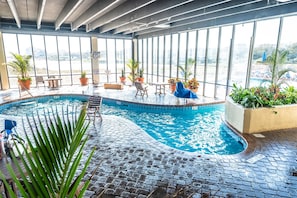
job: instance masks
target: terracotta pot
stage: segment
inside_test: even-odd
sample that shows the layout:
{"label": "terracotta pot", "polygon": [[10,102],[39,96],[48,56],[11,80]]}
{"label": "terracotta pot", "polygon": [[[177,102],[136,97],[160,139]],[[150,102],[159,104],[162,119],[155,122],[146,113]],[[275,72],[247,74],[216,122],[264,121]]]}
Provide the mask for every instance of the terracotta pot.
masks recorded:
{"label": "terracotta pot", "polygon": [[88,85],[88,78],[80,78],[81,85],[83,86]]}
{"label": "terracotta pot", "polygon": [[121,83],[125,83],[126,79],[126,77],[120,77],[120,81]]}
{"label": "terracotta pot", "polygon": [[193,89],[190,88],[191,91],[195,93],[199,92],[198,91],[198,88],[191,88]]}
{"label": "terracotta pot", "polygon": [[176,89],[176,83],[171,83],[173,84],[170,84],[171,93],[174,93]]}
{"label": "terracotta pot", "polygon": [[21,90],[29,90],[30,88],[31,80],[29,79],[27,80],[18,80],[18,82],[21,88]]}
{"label": "terracotta pot", "polygon": [[143,77],[139,77],[138,76],[137,81],[143,83],[144,82],[144,78]]}

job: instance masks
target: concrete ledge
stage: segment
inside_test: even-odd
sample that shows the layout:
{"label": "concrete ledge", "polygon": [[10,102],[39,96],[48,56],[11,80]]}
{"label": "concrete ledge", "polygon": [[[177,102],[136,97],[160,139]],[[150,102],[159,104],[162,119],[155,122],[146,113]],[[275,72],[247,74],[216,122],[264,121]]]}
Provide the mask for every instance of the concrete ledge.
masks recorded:
{"label": "concrete ledge", "polygon": [[104,85],[104,89],[116,89],[120,90],[123,89],[123,85],[121,84],[115,84],[105,83]]}
{"label": "concrete ledge", "polygon": [[227,96],[225,106],[225,120],[233,127],[237,130],[242,133],[255,133],[269,131],[279,130],[284,129],[297,128],[297,124],[296,120],[297,114],[297,105],[279,105],[274,107],[268,108],[246,108],[236,103],[229,97]]}

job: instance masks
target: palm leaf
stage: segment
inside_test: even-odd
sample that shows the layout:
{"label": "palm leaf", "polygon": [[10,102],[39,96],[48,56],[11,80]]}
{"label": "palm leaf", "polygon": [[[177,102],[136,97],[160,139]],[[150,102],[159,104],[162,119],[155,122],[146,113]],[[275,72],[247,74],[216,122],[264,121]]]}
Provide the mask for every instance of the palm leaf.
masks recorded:
{"label": "palm leaf", "polygon": [[[90,154],[85,163],[81,164],[84,147],[87,141],[86,132],[90,123],[85,121],[86,113],[85,107],[81,110],[78,116],[71,113],[68,106],[66,113],[59,115],[58,110],[51,109],[44,112],[44,117],[37,113],[37,117],[30,118],[26,118],[30,130],[25,130],[25,138],[28,144],[29,152],[25,149],[27,145],[21,143],[26,152],[22,155],[18,148],[17,150],[20,155],[20,159],[16,159],[13,153],[12,159],[16,165],[21,161],[24,166],[23,170],[18,164],[18,169],[20,174],[18,179],[10,165],[8,163],[8,169],[20,193],[24,197],[47,197],[51,198],[68,197],[75,197],[77,193],[76,190],[81,183],[94,152],[94,148]],[[80,187],[79,197],[82,197],[90,182],[86,181]],[[10,188],[0,170],[0,175],[13,198],[17,196]],[[78,175],[77,170],[79,166],[83,166],[81,171]],[[72,108],[72,111],[77,112],[77,109]]]}

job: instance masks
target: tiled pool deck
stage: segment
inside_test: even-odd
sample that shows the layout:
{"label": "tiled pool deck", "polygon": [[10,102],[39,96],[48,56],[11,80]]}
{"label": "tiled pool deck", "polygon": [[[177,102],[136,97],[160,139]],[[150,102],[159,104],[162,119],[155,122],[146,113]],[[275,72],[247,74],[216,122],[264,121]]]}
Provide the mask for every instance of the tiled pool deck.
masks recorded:
{"label": "tiled pool deck", "polygon": [[[92,148],[97,147],[89,168],[90,172],[99,166],[84,197],[196,197],[297,197],[297,129],[262,133],[263,137],[247,136],[250,144],[248,152],[230,156],[207,155],[196,153],[189,153],[175,150],[157,142],[148,135],[139,127],[130,121],[120,117],[103,115],[103,120],[101,128],[97,124],[89,129],[90,138],[85,150],[86,158]],[[154,95],[154,87],[150,87],[148,98],[134,97],[135,87],[126,87],[122,90],[106,90],[102,88],[84,87],[76,87],[63,87],[54,91],[41,88],[31,90],[33,96],[53,93],[76,93],[97,94],[106,97],[149,104],[172,105],[188,105],[192,103],[200,104],[218,102],[216,99],[202,98],[197,101],[178,99],[168,93],[164,96]],[[19,98],[18,90],[1,92],[1,103]]]}

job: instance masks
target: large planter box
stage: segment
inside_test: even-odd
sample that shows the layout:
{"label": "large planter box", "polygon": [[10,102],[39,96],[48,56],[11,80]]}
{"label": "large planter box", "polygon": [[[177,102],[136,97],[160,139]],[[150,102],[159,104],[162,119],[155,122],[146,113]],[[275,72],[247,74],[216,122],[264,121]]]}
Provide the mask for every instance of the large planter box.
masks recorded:
{"label": "large planter box", "polygon": [[225,104],[225,120],[233,127],[237,130],[242,133],[257,133],[261,132],[277,130],[293,128],[297,128],[297,124],[296,120],[297,116],[297,105],[283,105],[277,106],[270,108],[242,108],[244,107],[234,102],[230,97],[227,97]]}

